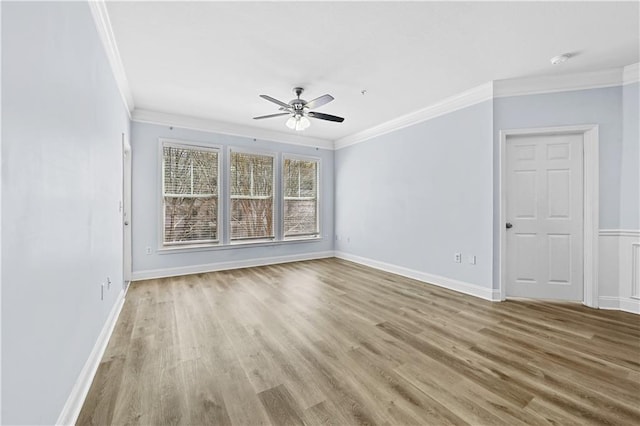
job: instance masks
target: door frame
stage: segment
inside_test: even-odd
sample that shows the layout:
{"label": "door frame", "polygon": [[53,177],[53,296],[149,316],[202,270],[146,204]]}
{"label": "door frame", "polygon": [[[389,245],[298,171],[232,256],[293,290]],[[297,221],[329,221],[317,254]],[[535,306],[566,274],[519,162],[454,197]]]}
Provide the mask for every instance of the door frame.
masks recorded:
{"label": "door frame", "polygon": [[123,288],[126,289],[131,281],[132,269],[132,242],[131,219],[131,195],[132,183],[131,178],[132,170],[131,147],[127,134],[122,133],[122,151],[121,155],[122,167],[122,183],[121,220],[123,240]]}
{"label": "door frame", "polygon": [[562,126],[500,130],[499,143],[499,224],[499,282],[500,300],[506,300],[506,230],[504,226],[506,222],[506,150],[507,138],[515,136],[546,136],[568,134],[583,134],[583,242],[583,304],[593,308],[598,308],[598,246],[599,224],[599,130],[598,125],[589,124],[585,125]]}

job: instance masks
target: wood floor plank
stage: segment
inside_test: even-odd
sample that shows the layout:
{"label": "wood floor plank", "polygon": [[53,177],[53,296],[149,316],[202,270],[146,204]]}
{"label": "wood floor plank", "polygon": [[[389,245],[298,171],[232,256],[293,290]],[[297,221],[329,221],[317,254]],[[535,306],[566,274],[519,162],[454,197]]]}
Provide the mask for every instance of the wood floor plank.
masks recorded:
{"label": "wood floor plank", "polygon": [[136,282],[131,285],[124,306],[76,424],[85,425],[134,424],[147,425],[288,425],[453,425],[640,424],[640,317],[632,314],[594,310],[578,304],[523,300],[494,303],[342,260],[324,259]]}
{"label": "wood floor plank", "polygon": [[273,424],[285,426],[294,425],[305,425],[301,417],[303,416],[302,412],[295,402],[291,395],[284,385],[279,386],[260,392],[258,396],[266,410]]}
{"label": "wood floor plank", "polygon": [[395,424],[422,424],[426,423],[433,424],[463,424],[464,420],[408,381],[401,375],[397,373],[393,365],[366,350],[361,348],[350,351],[349,355],[357,362],[353,365],[358,369],[358,379],[361,384],[376,393],[381,406],[387,406],[387,412]]}
{"label": "wood floor plank", "polygon": [[115,406],[119,393],[120,384],[123,378],[123,372],[125,360],[124,354],[121,356],[112,356],[109,360],[102,361],[92,384],[92,389],[97,389],[89,393],[96,396],[86,400],[77,421],[78,424],[87,425],[93,425],[112,424]]}
{"label": "wood floor plank", "polygon": [[316,426],[338,426],[348,424],[346,419],[337,417],[338,410],[336,408],[330,401],[323,401],[309,408],[304,411],[304,420],[305,424]]}

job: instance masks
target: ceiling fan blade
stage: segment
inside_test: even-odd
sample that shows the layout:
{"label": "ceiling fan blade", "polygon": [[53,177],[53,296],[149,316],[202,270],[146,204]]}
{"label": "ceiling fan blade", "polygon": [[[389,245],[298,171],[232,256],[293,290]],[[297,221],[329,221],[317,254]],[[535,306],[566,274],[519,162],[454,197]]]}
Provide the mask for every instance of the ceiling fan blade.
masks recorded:
{"label": "ceiling fan blade", "polygon": [[308,102],[304,105],[310,109],[314,109],[326,104],[330,102],[335,99],[331,96],[332,95],[326,94],[324,95],[319,97]]}
{"label": "ceiling fan blade", "polygon": [[290,108],[290,105],[267,95],[258,95],[262,98],[269,101],[281,106],[285,108]]}
{"label": "ceiling fan blade", "polygon": [[255,117],[252,118],[256,120],[268,118],[277,117],[281,116],[290,115],[290,113],[289,112],[285,112],[283,113],[278,113],[267,115],[266,115]]}
{"label": "ceiling fan blade", "polygon": [[313,118],[331,121],[336,122],[343,122],[345,118],[327,114],[315,112],[310,112],[309,111],[308,116]]}

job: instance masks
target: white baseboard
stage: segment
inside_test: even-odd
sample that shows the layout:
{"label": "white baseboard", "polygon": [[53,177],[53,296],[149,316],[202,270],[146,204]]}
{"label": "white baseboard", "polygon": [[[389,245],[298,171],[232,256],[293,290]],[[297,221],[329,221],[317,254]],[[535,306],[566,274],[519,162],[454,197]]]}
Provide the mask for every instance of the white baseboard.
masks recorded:
{"label": "white baseboard", "polygon": [[477,285],[415,270],[375,260],[358,256],[343,252],[335,252],[335,257],[353,262],[388,272],[403,276],[458,292],[477,297],[491,301],[500,301],[500,294],[499,290],[482,287]]}
{"label": "white baseboard", "polygon": [[599,308],[609,310],[619,310],[627,312],[636,314],[640,314],[640,299],[618,297],[606,296],[600,296],[599,299]]}
{"label": "white baseboard", "polygon": [[88,358],[75,383],[62,411],[55,425],[74,425],[76,422],[102,358],[120,313],[124,304],[126,290],[123,289],[120,293],[117,300],[114,305]]}
{"label": "white baseboard", "polygon": [[640,314],[640,300],[632,298],[620,298],[619,307],[620,310],[627,312],[636,314]]}
{"label": "white baseboard", "polygon": [[600,296],[598,299],[598,306],[600,309],[611,310],[619,310],[620,306],[620,301],[618,297],[608,296]]}
{"label": "white baseboard", "polygon": [[162,278],[176,276],[210,272],[268,265],[275,264],[317,259],[328,258],[335,256],[333,251],[317,252],[264,258],[250,259],[237,261],[213,263],[209,264],[193,265],[181,267],[150,270],[136,271],[132,273],[132,281],[140,280]]}

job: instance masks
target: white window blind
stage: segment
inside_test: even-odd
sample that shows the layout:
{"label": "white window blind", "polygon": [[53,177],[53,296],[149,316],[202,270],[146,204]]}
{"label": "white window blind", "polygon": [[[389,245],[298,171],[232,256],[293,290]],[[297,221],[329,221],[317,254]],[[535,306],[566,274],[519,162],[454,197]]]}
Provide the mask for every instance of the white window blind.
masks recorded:
{"label": "white window blind", "polygon": [[218,229],[219,170],[218,151],[214,149],[163,143],[163,197],[164,211],[163,234],[163,245],[197,244],[215,242],[219,240]]}
{"label": "white window blind", "polygon": [[284,237],[303,236],[317,236],[319,232],[318,211],[318,161],[312,160],[304,160],[289,158],[285,158],[283,166],[284,208]]}
{"label": "white window blind", "polygon": [[230,232],[231,241],[255,239],[274,239],[274,198],[273,194],[274,182],[274,156],[237,152],[232,151],[230,159],[230,187],[231,191],[230,220],[231,227]]}

